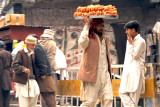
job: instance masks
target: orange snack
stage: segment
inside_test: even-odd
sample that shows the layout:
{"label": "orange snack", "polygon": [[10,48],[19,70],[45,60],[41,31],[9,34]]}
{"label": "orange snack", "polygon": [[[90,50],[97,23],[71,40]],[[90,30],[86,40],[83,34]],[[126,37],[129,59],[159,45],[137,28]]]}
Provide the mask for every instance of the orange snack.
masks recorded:
{"label": "orange snack", "polygon": [[101,10],[101,15],[105,15],[104,12],[105,14],[105,10],[103,10],[102,12]]}
{"label": "orange snack", "polygon": [[101,11],[105,9],[105,7],[103,6],[99,6],[98,10]]}
{"label": "orange snack", "polygon": [[89,15],[95,15],[97,13],[94,11],[90,12],[89,11]]}
{"label": "orange snack", "polygon": [[76,11],[77,12],[82,12],[82,8],[81,10],[82,7],[79,6]]}
{"label": "orange snack", "polygon": [[114,6],[110,5],[105,6],[101,5],[87,5],[89,6],[81,7],[79,6],[73,16],[76,17],[77,16],[81,16],[82,14],[89,15],[113,15],[117,16],[118,15],[117,10],[118,9]]}
{"label": "orange snack", "polygon": [[86,7],[82,7],[81,11],[82,9],[82,12],[86,12]]}
{"label": "orange snack", "polygon": [[78,12],[74,12],[74,15],[72,16],[76,17]]}
{"label": "orange snack", "polygon": [[82,12],[78,12],[77,15],[78,16],[82,16]]}
{"label": "orange snack", "polygon": [[105,11],[104,14],[105,15],[110,15],[110,12],[109,11]]}
{"label": "orange snack", "polygon": [[86,11],[88,14],[90,10],[89,7],[86,7]]}

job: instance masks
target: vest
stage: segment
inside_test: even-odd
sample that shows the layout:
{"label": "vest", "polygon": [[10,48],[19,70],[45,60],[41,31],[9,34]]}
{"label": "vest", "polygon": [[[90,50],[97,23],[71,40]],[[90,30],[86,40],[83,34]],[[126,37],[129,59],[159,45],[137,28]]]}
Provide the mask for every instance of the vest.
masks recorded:
{"label": "vest", "polygon": [[[83,55],[82,60],[80,66],[80,68],[78,74],[78,79],[79,79],[85,82],[96,82],[97,78],[98,67],[99,51],[99,45],[97,39],[90,39],[89,42],[89,44],[87,48],[83,51]],[[108,45],[109,47],[109,41],[107,37],[106,39],[106,48],[108,49],[106,49],[108,65],[108,70],[110,74],[111,77],[111,70],[110,59],[110,55]]]}

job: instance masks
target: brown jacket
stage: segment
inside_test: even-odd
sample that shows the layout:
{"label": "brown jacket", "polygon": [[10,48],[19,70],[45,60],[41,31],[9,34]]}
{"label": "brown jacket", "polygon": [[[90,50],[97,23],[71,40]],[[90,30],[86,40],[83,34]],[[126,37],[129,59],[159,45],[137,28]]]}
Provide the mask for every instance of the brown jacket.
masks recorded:
{"label": "brown jacket", "polygon": [[[78,79],[79,79],[86,82],[96,82],[97,78],[98,61],[99,55],[99,45],[97,39],[89,39],[89,43],[87,48],[85,50],[84,49],[83,56],[80,67],[78,74]],[[108,49],[109,44],[109,40],[110,39],[106,38],[106,46],[108,63],[108,69],[111,76],[111,71],[110,58],[109,47]]]}
{"label": "brown jacket", "polygon": [[52,69],[52,71],[56,70],[57,68],[55,60],[56,48],[56,43],[52,40],[54,39],[48,38],[41,38],[40,42],[39,40],[40,45],[42,45],[47,54],[48,59],[50,63],[50,65]]}
{"label": "brown jacket", "polygon": [[[28,78],[28,74],[24,72],[22,72],[23,70],[27,68],[31,70],[29,71],[33,71],[33,73],[36,77],[36,74],[34,62],[34,57],[33,53],[31,56],[32,58],[32,62],[29,61],[29,57],[28,57],[27,53],[24,52],[24,49],[23,49],[19,51],[16,56],[12,64],[12,67],[15,72],[13,77],[13,81],[18,83],[25,84],[27,83]],[[31,77],[31,74],[30,75]]]}

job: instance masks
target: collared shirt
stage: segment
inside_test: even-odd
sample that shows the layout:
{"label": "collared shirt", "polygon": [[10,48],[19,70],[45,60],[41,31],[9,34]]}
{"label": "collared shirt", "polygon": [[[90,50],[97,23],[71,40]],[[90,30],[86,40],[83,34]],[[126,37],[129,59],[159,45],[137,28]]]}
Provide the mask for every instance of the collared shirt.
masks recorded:
{"label": "collared shirt", "polygon": [[29,52],[27,48],[25,46],[24,48],[24,52],[28,54],[29,58],[31,54],[34,54],[34,51]]}
{"label": "collared shirt", "polygon": [[137,39],[141,38],[140,34],[139,34],[133,39],[132,44],[128,44],[130,43],[127,41],[127,45],[125,59],[126,59],[125,62],[128,62],[126,63],[133,61],[133,60],[137,60],[138,59],[142,66],[143,64],[144,66],[145,58],[145,50],[144,49],[146,48],[144,42],[146,41],[143,42]]}
{"label": "collared shirt", "polygon": [[99,58],[98,65],[98,69],[106,69],[106,67],[108,72],[108,64],[106,54],[107,56],[106,49],[106,43],[104,38],[103,36],[102,43],[100,40],[97,34],[95,34],[97,41],[98,39],[99,49]]}

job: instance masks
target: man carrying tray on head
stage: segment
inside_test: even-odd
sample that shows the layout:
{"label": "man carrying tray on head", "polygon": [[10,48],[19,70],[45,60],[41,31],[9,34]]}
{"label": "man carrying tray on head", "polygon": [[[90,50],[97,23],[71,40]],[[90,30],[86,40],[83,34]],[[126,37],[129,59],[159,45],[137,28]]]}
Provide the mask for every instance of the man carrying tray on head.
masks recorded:
{"label": "man carrying tray on head", "polygon": [[[81,107],[95,107],[96,105],[96,101],[99,99],[103,100],[102,101],[102,107],[112,107],[113,97],[111,79],[111,73],[110,56],[108,47],[109,45],[109,40],[108,38],[104,36],[104,20],[101,18],[95,18],[90,22],[89,21],[88,17],[85,15],[82,16],[85,22],[85,25],[83,30],[80,36],[79,40],[79,44],[80,46],[83,50],[83,55],[80,67],[78,74],[78,79],[82,80],[81,81],[81,91],[80,95],[81,99],[83,102],[81,105]],[[89,23],[90,23],[90,27],[89,28]]]}

